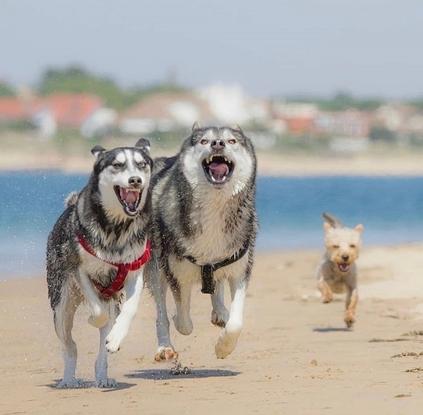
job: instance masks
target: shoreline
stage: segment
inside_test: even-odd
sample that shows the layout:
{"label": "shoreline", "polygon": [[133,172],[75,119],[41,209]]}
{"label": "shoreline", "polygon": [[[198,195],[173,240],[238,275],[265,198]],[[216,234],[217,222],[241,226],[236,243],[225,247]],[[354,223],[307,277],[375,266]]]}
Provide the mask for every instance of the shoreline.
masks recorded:
{"label": "shoreline", "polygon": [[[323,235],[322,237],[321,246],[308,248],[280,248],[262,249],[256,248],[255,253],[255,257],[260,259],[265,258],[278,258],[276,257],[287,258],[291,257],[296,258],[302,256],[317,258],[316,266],[319,263],[324,252],[323,239]],[[370,256],[377,252],[393,253],[407,251],[421,251],[423,260],[423,239],[422,241],[418,241],[402,243],[383,244],[365,244],[362,249],[365,256]],[[19,281],[43,279],[45,278],[45,274],[41,271],[37,271],[33,272],[29,271],[24,273],[13,275],[6,272],[0,273],[0,283],[6,283],[9,281]]]}

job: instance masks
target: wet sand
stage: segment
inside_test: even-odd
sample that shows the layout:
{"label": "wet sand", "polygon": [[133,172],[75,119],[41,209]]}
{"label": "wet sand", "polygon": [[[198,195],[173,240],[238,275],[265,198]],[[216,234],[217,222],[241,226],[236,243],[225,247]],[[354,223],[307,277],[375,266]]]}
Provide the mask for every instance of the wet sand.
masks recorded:
{"label": "wet sand", "polygon": [[[54,331],[43,278],[0,281],[0,349],[0,414],[103,414],[114,413],[137,414],[192,414],[282,414],[418,414],[423,408],[423,335],[416,334],[423,329],[423,245],[366,249],[360,259],[358,320],[353,331],[346,331],[343,322],[343,296],[337,297],[333,304],[321,305],[315,289],[314,271],[321,254],[316,251],[258,253],[246,304],[245,327],[236,350],[226,360],[216,360],[214,353],[214,345],[220,330],[210,324],[210,299],[204,294],[193,295],[192,313],[195,329],[191,336],[176,334],[172,326],[174,343],[180,353],[180,362],[191,369],[191,374],[177,376],[169,374],[173,363],[156,363],[153,359],[156,343],[154,331],[154,304],[148,293],[144,291],[142,303],[131,330],[118,353],[109,359],[110,375],[120,383],[117,389],[97,389],[91,386],[83,389],[59,390],[54,387],[62,375],[62,363],[59,344]],[[98,331],[86,324],[87,312],[81,307],[75,323],[74,336],[79,348],[77,376],[89,382],[93,380],[93,367],[98,346]],[[171,302],[170,313],[175,309]]]}

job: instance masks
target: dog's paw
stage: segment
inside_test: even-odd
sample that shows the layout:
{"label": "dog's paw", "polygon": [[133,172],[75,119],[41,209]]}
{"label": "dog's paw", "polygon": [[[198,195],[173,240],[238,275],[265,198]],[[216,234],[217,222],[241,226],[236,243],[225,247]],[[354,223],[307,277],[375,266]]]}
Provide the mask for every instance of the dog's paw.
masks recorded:
{"label": "dog's paw", "polygon": [[64,379],[59,382],[56,387],[59,389],[69,389],[82,388],[84,387],[84,383],[82,379],[72,378],[70,379]]}
{"label": "dog's paw", "polygon": [[322,299],[322,303],[327,304],[332,302],[333,300],[333,296],[329,295],[325,296]]}
{"label": "dog's paw", "polygon": [[120,345],[124,337],[120,331],[112,329],[112,330],[106,338],[105,343],[106,350],[110,353],[115,353],[119,351],[120,349]]}
{"label": "dog's paw", "polygon": [[107,323],[109,319],[108,315],[106,313],[102,313],[98,315],[95,315],[97,316],[91,315],[88,319],[88,323],[93,326],[97,328],[101,328],[105,326]]}
{"label": "dog's paw", "polygon": [[232,353],[236,346],[240,333],[240,331],[229,332],[225,329],[220,336],[215,346],[215,353],[217,358],[222,359],[226,358],[230,354]]}
{"label": "dog's paw", "polygon": [[154,358],[157,362],[169,360],[173,360],[178,358],[178,354],[171,345],[166,347],[162,346],[160,347],[159,347],[156,353]]}
{"label": "dog's paw", "polygon": [[224,328],[229,318],[229,314],[227,310],[224,310],[218,313],[217,311],[213,310],[212,309],[211,318],[211,323],[216,326]]}
{"label": "dog's paw", "polygon": [[95,384],[97,388],[115,388],[117,387],[117,383],[115,379],[111,378],[105,378],[103,379],[97,379]]}
{"label": "dog's paw", "polygon": [[188,315],[186,318],[180,318],[180,316],[176,315],[174,316],[173,317],[174,325],[178,332],[184,335],[189,335],[192,333],[193,329],[193,325],[192,321]]}
{"label": "dog's paw", "polygon": [[347,312],[345,315],[344,321],[346,325],[348,328],[352,328],[352,327],[355,322],[355,318],[353,314]]}

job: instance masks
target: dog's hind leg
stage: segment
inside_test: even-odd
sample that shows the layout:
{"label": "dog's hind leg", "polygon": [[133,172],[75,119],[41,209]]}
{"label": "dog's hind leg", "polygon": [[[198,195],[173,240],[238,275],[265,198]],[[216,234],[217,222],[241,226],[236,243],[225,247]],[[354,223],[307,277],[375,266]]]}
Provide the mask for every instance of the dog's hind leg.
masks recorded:
{"label": "dog's hind leg", "polygon": [[116,311],[116,307],[119,307],[114,300],[110,300],[108,305],[109,309],[109,319],[107,324],[99,329],[100,339],[99,352],[96,360],[95,367],[96,386],[100,388],[107,388],[116,387],[116,382],[113,378],[108,378],[108,354],[106,348],[106,338],[110,332],[115,321]]}
{"label": "dog's hind leg", "polygon": [[89,308],[91,312],[91,315],[88,319],[88,323],[98,328],[105,326],[108,320],[108,315],[105,310],[104,306],[102,302],[99,298],[92,283],[87,275],[83,271],[79,271],[79,280],[81,289],[88,304]]}
{"label": "dog's hind leg", "polygon": [[62,292],[60,303],[54,308],[54,320],[55,330],[58,337],[62,344],[63,349],[64,367],[64,373],[63,378],[57,385],[58,388],[75,388],[83,386],[81,380],[75,378],[76,365],[77,361],[77,348],[71,334],[73,326],[73,322],[75,313],[80,301],[67,285]]}
{"label": "dog's hind leg", "polygon": [[225,306],[224,301],[224,280],[216,280],[215,292],[211,296],[212,307],[213,307],[211,315],[211,323],[219,327],[225,327],[227,321],[229,317],[229,313]]}
{"label": "dog's hind leg", "polygon": [[179,293],[173,293],[176,306],[176,314],[173,318],[174,324],[179,333],[184,335],[188,335],[192,333],[193,327],[192,321],[190,315],[190,306],[191,298],[192,282],[189,280],[184,282],[180,282],[179,287]]}
{"label": "dog's hind leg", "polygon": [[243,323],[243,319],[244,305],[246,293],[247,283],[245,279],[234,279],[230,278],[229,282],[231,290],[231,294],[232,302],[231,302],[229,318],[216,344],[215,349],[216,356],[223,359],[229,355],[234,349],[242,329]]}
{"label": "dog's hind leg", "polygon": [[157,317],[156,315],[156,331],[158,343],[158,349],[155,355],[155,360],[158,361],[176,359],[178,355],[174,349],[170,341],[169,325],[169,321],[167,313],[166,299],[167,287],[167,283],[163,275],[160,275],[159,270],[150,280],[150,289],[152,292],[155,300]]}

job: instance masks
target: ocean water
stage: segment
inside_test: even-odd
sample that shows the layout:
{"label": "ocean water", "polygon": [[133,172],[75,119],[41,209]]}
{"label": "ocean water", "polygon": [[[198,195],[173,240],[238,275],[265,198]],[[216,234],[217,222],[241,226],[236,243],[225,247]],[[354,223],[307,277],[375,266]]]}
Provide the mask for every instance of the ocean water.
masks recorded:
{"label": "ocean water", "polygon": [[[365,224],[364,241],[366,245],[407,243],[423,241],[423,178],[375,177],[307,177],[289,178],[259,177],[257,185],[257,205],[260,222],[260,229],[257,244],[258,250],[317,248],[322,246],[322,229],[321,212],[328,211],[341,218],[348,225]],[[0,278],[40,275],[44,274],[45,260],[45,248],[48,233],[63,209],[63,200],[70,191],[82,189],[87,180],[87,176],[48,171],[0,173]]]}

